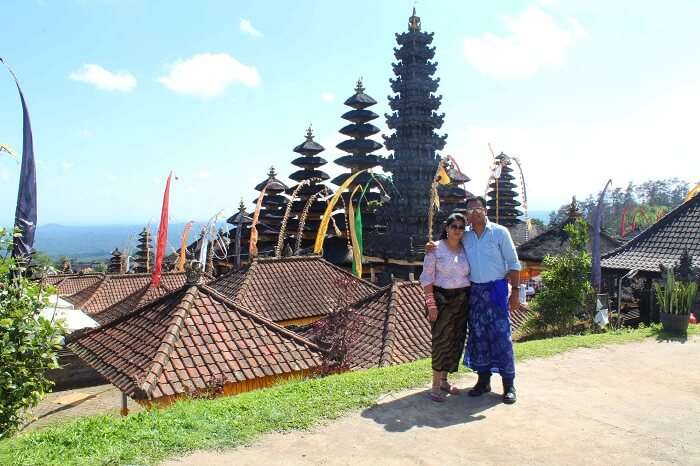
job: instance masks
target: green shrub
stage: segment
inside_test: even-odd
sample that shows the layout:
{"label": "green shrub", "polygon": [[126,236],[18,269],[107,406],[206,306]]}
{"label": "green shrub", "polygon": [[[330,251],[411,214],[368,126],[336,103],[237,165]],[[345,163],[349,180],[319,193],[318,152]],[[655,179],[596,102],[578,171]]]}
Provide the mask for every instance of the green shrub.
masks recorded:
{"label": "green shrub", "polygon": [[556,256],[548,256],[544,258],[543,263],[545,269],[542,274],[542,288],[534,298],[532,308],[534,312],[530,320],[526,325],[528,329],[555,333],[561,335],[570,333],[573,328],[578,316],[583,312],[587,298],[591,291],[590,275],[591,269],[591,257],[586,248],[589,236],[588,226],[584,220],[580,219],[564,227],[569,239],[569,244],[563,254]]}
{"label": "green shrub", "polygon": [[52,384],[44,375],[45,369],[58,367],[57,354],[63,333],[61,324],[51,322],[40,315],[40,310],[47,305],[47,294],[38,284],[22,276],[23,270],[11,256],[12,240],[6,229],[0,228],[0,439],[8,436],[21,424],[26,410],[35,406],[46,392],[51,388]]}

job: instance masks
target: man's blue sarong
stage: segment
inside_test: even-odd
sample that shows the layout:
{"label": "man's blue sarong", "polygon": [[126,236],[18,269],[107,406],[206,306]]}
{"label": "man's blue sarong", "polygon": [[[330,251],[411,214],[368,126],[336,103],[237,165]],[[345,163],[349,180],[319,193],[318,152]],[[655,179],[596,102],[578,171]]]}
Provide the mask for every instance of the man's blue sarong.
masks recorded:
{"label": "man's blue sarong", "polygon": [[508,284],[506,279],[485,283],[472,283],[469,304],[469,334],[464,357],[464,364],[476,372],[495,372],[506,378],[515,376],[515,369],[513,349],[511,334],[511,325],[508,307]]}

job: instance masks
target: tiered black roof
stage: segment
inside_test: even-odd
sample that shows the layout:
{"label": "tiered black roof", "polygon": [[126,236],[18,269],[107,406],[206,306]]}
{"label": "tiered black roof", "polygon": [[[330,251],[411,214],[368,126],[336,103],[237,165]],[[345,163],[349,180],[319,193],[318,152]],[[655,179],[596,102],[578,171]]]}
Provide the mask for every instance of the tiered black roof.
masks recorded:
{"label": "tiered black roof", "polygon": [[421,31],[421,22],[414,12],[409,21],[408,32],[395,35],[399,47],[393,50],[398,62],[392,65],[396,78],[389,80],[395,95],[388,98],[392,113],[385,115],[388,127],[395,131],[389,137],[385,137],[385,147],[394,153],[382,162],[383,169],[392,173],[393,184],[395,188],[392,200],[381,209],[379,221],[389,226],[384,235],[370,236],[366,242],[369,254],[391,259],[411,259],[408,252],[415,246],[425,244],[427,237],[427,214],[430,202],[429,195],[439,158],[437,154],[445,145],[446,136],[435,133],[443,124],[444,114],[437,113],[442,97],[432,94],[437,91],[439,79],[432,77],[438,64],[431,61],[435,53],[435,47],[430,47],[434,34]]}
{"label": "tiered black roof", "polygon": [[107,271],[109,273],[124,273],[123,266],[123,255],[121,251],[120,252],[118,248],[114,248],[116,249],[111,253],[112,256],[109,263]]}
{"label": "tiered black roof", "polygon": [[[380,165],[382,156],[370,153],[382,148],[382,144],[368,138],[377,134],[381,130],[369,122],[378,118],[377,114],[368,109],[378,102],[366,93],[361,78],[356,85],[354,94],[345,101],[345,105],[350,106],[351,110],[342,115],[343,119],[352,122],[340,129],[340,133],[351,138],[340,142],[336,147],[345,152],[350,153],[335,160],[337,164],[350,170],[339,175],[332,182],[337,185],[341,185],[352,174],[364,169],[371,169]],[[368,203],[380,201],[380,195],[377,189],[369,189],[364,196],[364,200],[360,205],[363,215],[363,231],[377,230],[377,222],[376,215],[367,209]],[[377,188],[376,182],[372,184],[373,178],[369,172],[364,172],[355,179],[344,197],[345,202],[347,203],[349,195],[358,185],[363,187],[370,183],[370,188]],[[345,216],[337,216],[336,223],[345,224]],[[355,206],[360,196],[356,195],[353,203]]]}
{"label": "tiered black roof", "polygon": [[[325,150],[321,145],[314,141],[312,128],[309,127],[305,136],[305,141],[293,149],[295,153],[302,155],[293,160],[292,164],[301,168],[288,177],[295,181],[300,182],[308,180],[309,184],[302,187],[292,205],[292,211],[287,224],[288,232],[291,236],[296,233],[298,229],[300,218],[309,199],[327,187],[322,183],[330,178],[328,174],[318,169],[327,163],[325,159],[317,155]],[[302,246],[307,246],[313,238],[327,204],[326,200],[320,194],[310,206],[305,220]],[[287,193],[291,195],[299,185],[297,184],[287,189]]]}
{"label": "tiered black roof", "polygon": [[[284,193],[288,188],[288,186],[276,178],[277,173],[275,172],[274,167],[270,167],[267,178],[254,188],[261,193],[266,185],[267,188],[263,197],[261,211],[258,219],[258,223],[267,228],[261,228],[258,224],[258,240],[257,247],[261,254],[271,251],[276,244],[279,231],[281,225],[288,200]],[[253,202],[257,202],[256,198]]]}
{"label": "tiered black roof", "polygon": [[[335,163],[351,170],[332,179],[333,183],[339,186],[352,174],[360,170],[373,168],[380,165],[380,156],[370,153],[382,148],[381,144],[368,138],[378,133],[380,129],[368,122],[378,118],[378,114],[366,109],[378,103],[373,98],[366,94],[362,81],[358,80],[354,94],[345,101],[345,105],[354,109],[343,114],[342,119],[352,122],[340,129],[340,133],[351,138],[343,141],[335,147],[350,154],[336,159]],[[366,172],[354,179],[353,186],[366,185],[371,179],[371,175]]]}
{"label": "tiered black roof", "polygon": [[237,212],[226,220],[232,227],[228,233],[230,244],[227,258],[234,262],[234,264],[240,266],[240,264],[235,264],[236,252],[236,247],[237,241],[240,241],[240,251],[241,259],[244,260],[248,258],[248,250],[250,235],[250,229],[252,222],[252,218],[246,211],[243,199],[241,199],[239,205],[238,212]]}
{"label": "tiered black roof", "polygon": [[511,167],[512,162],[509,156],[501,152],[496,158],[496,163],[502,164],[500,178],[492,180],[489,186],[487,205],[488,211],[488,219],[507,227],[509,227],[523,222],[518,217],[524,214],[517,207],[522,204],[517,200],[518,194],[514,189],[518,186],[512,182],[516,178],[511,174],[513,170]]}
{"label": "tiered black roof", "polygon": [[139,235],[137,249],[134,255],[135,265],[134,272],[139,273],[150,273],[153,259],[152,257],[153,251],[150,229],[144,228],[142,232]]}

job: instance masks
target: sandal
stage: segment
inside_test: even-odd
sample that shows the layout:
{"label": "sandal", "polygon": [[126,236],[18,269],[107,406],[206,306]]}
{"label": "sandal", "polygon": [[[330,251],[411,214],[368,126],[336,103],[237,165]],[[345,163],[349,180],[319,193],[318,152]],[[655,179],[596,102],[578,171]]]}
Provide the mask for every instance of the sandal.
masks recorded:
{"label": "sandal", "polygon": [[444,394],[440,392],[436,392],[431,390],[429,396],[432,401],[436,402],[441,403],[446,401],[446,398]]}
{"label": "sandal", "polygon": [[451,395],[459,395],[461,392],[458,387],[455,386],[448,383],[447,380],[443,380],[440,385],[440,390]]}

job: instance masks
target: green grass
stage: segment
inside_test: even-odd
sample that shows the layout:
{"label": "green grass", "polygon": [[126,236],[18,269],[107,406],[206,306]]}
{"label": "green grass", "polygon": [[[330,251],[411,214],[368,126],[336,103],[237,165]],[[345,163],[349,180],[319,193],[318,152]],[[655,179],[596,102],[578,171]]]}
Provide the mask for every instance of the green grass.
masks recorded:
{"label": "green grass", "polygon": [[[194,450],[231,447],[248,443],[268,432],[307,429],[325,420],[337,418],[352,411],[373,405],[381,394],[422,385],[430,379],[430,360],[422,360],[413,363],[336,375],[320,379],[288,381],[271,388],[213,400],[190,400],[180,402],[168,408],[139,413],[123,418],[92,416],[62,423],[0,442],[0,465],[11,465],[138,464],[153,464],[165,458],[181,455]],[[517,360],[547,357],[577,348],[632,342],[659,335],[658,327],[597,334],[563,337],[516,343],[515,348]],[[693,326],[688,334],[699,335],[698,326]]]}

